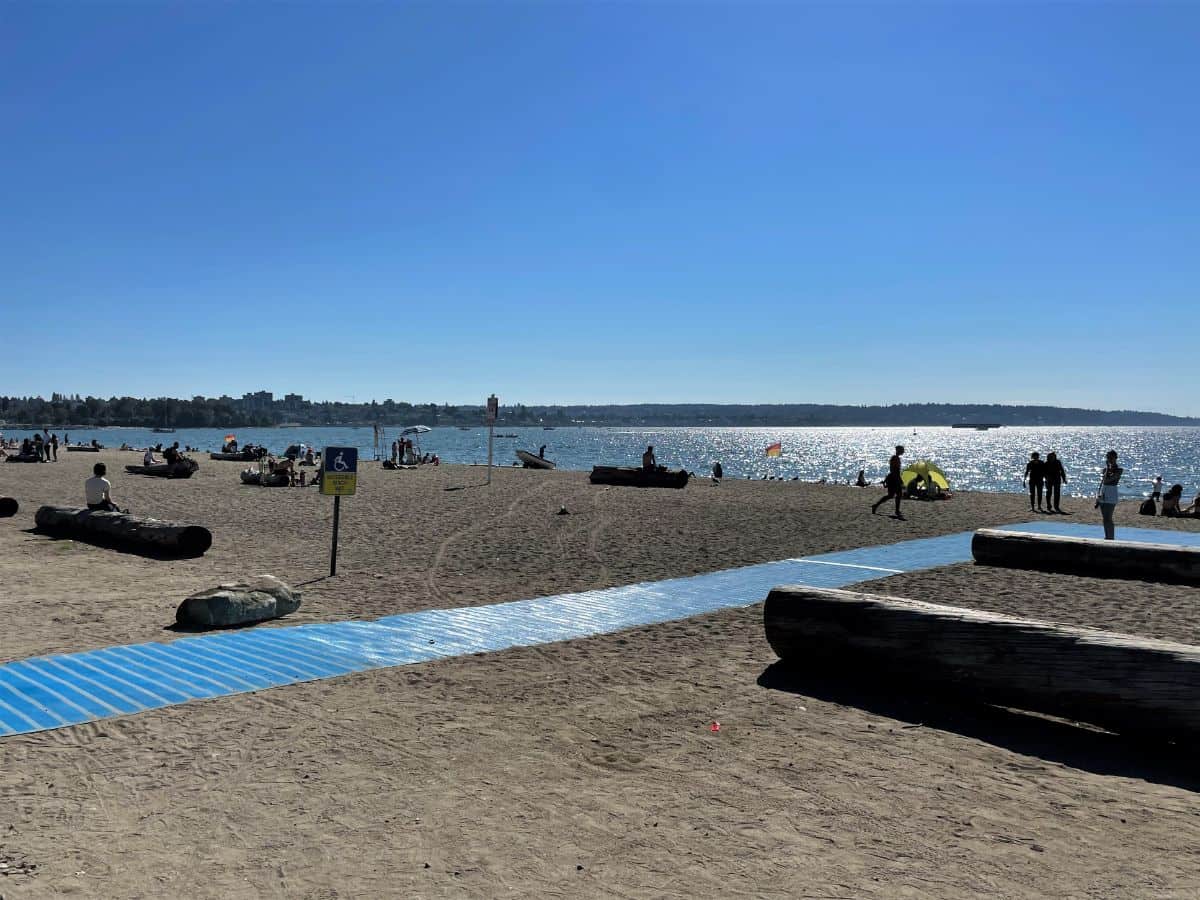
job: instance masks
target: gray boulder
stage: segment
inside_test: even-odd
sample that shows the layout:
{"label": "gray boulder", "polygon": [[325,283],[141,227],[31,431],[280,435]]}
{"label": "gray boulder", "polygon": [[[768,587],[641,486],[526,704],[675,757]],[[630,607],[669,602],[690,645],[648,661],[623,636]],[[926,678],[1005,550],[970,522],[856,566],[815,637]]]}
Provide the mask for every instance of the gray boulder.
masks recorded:
{"label": "gray boulder", "polygon": [[190,596],[181,603],[177,611],[176,620],[179,625],[207,628],[229,627],[281,617],[297,610],[301,605],[300,594],[275,577],[265,575],[255,577],[243,582],[225,584]]}

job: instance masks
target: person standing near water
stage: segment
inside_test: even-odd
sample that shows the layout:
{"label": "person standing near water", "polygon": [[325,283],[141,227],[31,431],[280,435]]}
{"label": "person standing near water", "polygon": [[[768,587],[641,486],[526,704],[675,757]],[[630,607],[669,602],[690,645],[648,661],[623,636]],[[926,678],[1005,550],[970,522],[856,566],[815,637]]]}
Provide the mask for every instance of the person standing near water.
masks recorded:
{"label": "person standing near water", "polygon": [[1031,512],[1035,511],[1034,506],[1036,493],[1036,511],[1042,512],[1042,506],[1045,470],[1045,463],[1041,460],[1039,452],[1035,451],[1031,453],[1030,460],[1027,464],[1023,477],[1023,485],[1028,484]]}
{"label": "person standing near water", "polygon": [[1106,463],[1095,505],[1101,510],[1105,540],[1115,540],[1114,512],[1119,499],[1118,485],[1123,473],[1123,468],[1117,464],[1118,456],[1116,450],[1110,450],[1106,455]]}
{"label": "person standing near water", "polygon": [[1045,462],[1045,495],[1046,511],[1061,513],[1061,486],[1067,482],[1067,477],[1062,463],[1057,456],[1056,452],[1052,451],[1047,454]]}
{"label": "person standing near water", "polygon": [[872,515],[876,513],[879,506],[894,497],[895,503],[895,518],[903,520],[904,518],[901,512],[901,504],[903,489],[903,482],[901,476],[901,458],[906,450],[903,445],[896,445],[894,454],[889,458],[889,472],[885,479],[884,484],[887,489],[888,493],[871,506]]}

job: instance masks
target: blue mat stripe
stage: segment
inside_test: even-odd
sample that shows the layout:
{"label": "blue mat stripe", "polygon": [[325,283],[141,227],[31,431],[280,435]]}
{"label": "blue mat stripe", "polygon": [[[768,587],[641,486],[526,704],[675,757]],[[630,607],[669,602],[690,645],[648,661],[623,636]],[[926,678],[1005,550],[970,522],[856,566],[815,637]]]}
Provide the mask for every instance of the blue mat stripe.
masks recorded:
{"label": "blue mat stripe", "polygon": [[[0,665],[0,736],[39,731],[211,697],[256,691],[275,686],[336,677],[354,672],[583,637],[756,604],[776,585],[796,583],[835,589],[903,572],[959,563],[970,559],[970,532],[792,559],[676,579],[466,608],[429,610],[389,616],[373,621],[352,621],[214,633],[197,637],[26,659]],[[1121,528],[1120,539],[1200,547],[1200,533]],[[1017,531],[1098,537],[1099,527],[1046,519],[1010,527]]]}

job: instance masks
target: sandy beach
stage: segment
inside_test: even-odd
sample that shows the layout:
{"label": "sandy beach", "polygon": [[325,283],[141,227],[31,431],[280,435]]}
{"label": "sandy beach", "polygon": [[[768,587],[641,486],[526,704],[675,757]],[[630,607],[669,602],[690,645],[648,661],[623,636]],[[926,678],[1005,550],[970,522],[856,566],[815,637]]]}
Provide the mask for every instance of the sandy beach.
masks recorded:
{"label": "sandy beach", "polygon": [[[0,896],[366,897],[687,896],[708,893],[762,897],[1187,897],[1200,893],[1200,779],[1190,761],[1102,733],[1006,711],[939,704],[914,696],[796,680],[782,672],[763,636],[760,605],[593,638],[401,667],[214,700],[0,741]],[[681,491],[592,487],[584,473],[496,469],[489,487],[482,468],[451,466],[394,472],[366,463],[357,496],[344,500],[338,577],[327,578],[332,500],[310,489],[261,489],[239,484],[241,464],[207,461],[189,481],[168,481],[123,474],[136,453],[65,453],[55,465],[0,465],[0,494],[22,502],[18,516],[0,522],[0,660],[179,637],[169,627],[182,597],[225,580],[266,572],[303,590],[302,609],[271,627],[490,603],[706,572],[754,563],[1030,520],[1025,496],[961,493],[946,503],[905,503],[906,522],[868,512],[879,490],[782,482],[697,480]],[[1193,643],[1200,643],[1200,589],[989,569],[966,564],[880,579],[861,589]],[[108,463],[116,501],[142,514],[206,525],[214,547],[200,560],[159,560],[30,533],[39,504],[81,504],[83,481],[98,458]],[[1200,522],[1143,518],[1122,503],[1117,525],[1200,530]],[[1070,521],[1100,524],[1090,503],[1069,501]]]}

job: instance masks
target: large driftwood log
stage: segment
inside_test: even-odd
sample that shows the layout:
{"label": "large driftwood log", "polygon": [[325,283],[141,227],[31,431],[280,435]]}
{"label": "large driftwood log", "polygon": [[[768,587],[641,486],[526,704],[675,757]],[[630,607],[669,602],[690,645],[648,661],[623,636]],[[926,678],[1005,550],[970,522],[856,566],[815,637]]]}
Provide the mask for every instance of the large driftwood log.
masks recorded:
{"label": "large driftwood log", "polygon": [[85,538],[99,538],[148,550],[188,556],[201,556],[212,544],[212,535],[205,527],[167,522],[120,513],[65,507],[41,506],[34,517],[38,529],[50,533],[65,534]]}
{"label": "large driftwood log", "polygon": [[964,695],[978,701],[1034,711],[1090,723],[1119,732],[1200,740],[1200,647],[1048,623],[892,597],[797,586],[776,588],[768,595],[764,610],[765,633],[772,648],[786,662],[881,683],[912,681],[932,690]]}
{"label": "large driftwood log", "polygon": [[204,627],[227,627],[277,618],[295,611],[300,605],[300,595],[274,576],[259,576],[246,582],[224,584],[188,597],[179,606],[176,616],[177,624]]}
{"label": "large driftwood log", "polygon": [[131,474],[135,474],[176,479],[184,479],[189,478],[198,470],[199,466],[193,459],[185,457],[174,463],[162,463],[148,466],[140,465],[126,465],[124,469]]}
{"label": "large driftwood log", "polygon": [[16,499],[8,497],[0,497],[0,518],[5,518],[14,516],[19,511],[19,504]]}
{"label": "large driftwood log", "polygon": [[1195,584],[1200,583],[1200,549],[1168,545],[1014,532],[995,529],[981,529],[972,538],[972,552],[976,562],[987,565],[1121,578]]}
{"label": "large driftwood log", "polygon": [[634,467],[617,467],[596,465],[589,476],[590,483],[622,486],[674,488],[684,488],[689,480],[689,473],[685,470],[672,471],[661,467],[652,471]]}

